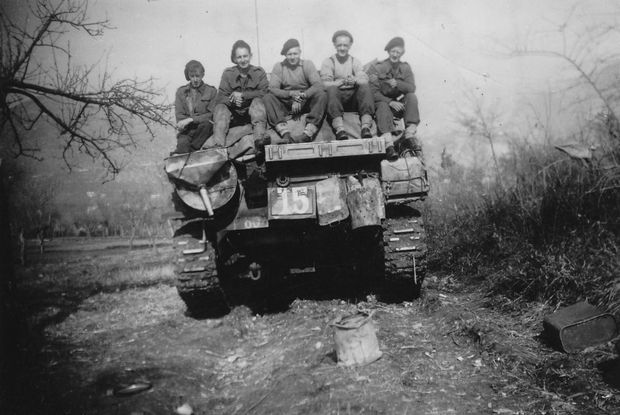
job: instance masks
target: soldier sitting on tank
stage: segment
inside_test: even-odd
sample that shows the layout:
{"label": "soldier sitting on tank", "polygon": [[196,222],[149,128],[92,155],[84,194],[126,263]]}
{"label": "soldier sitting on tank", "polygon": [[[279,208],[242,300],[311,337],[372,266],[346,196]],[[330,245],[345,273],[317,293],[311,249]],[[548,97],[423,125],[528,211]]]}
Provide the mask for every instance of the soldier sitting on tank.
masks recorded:
{"label": "soldier sitting on tank", "polygon": [[394,127],[394,116],[404,119],[405,127],[404,137],[396,143],[400,151],[411,150],[417,155],[421,155],[421,147],[416,137],[417,126],[420,121],[417,96],[415,94],[416,87],[413,73],[409,64],[400,60],[405,52],[403,37],[395,37],[387,43],[385,50],[388,54],[388,58],[371,65],[368,71],[371,86],[374,94],[378,134],[384,136],[386,143],[386,152],[387,158],[393,160],[398,157],[398,153],[395,149],[392,134]]}
{"label": "soldier sitting on tank", "polygon": [[203,82],[205,70],[200,61],[192,60],[185,65],[184,74],[189,83],[177,89],[175,97],[175,112],[177,133],[177,146],[173,153],[188,153],[192,151],[199,150],[211,135],[213,128],[212,121],[217,92],[216,88]]}
{"label": "soldier sitting on tank", "polygon": [[264,145],[268,143],[268,135],[266,135],[266,113],[263,98],[268,90],[268,78],[263,68],[250,64],[252,55],[250,46],[244,40],[238,40],[233,45],[231,52],[231,61],[237,65],[225,69],[222,75],[217,98],[217,103],[214,113],[214,136],[209,140],[213,146],[227,146],[235,143],[226,143],[226,137],[230,127],[248,124],[252,124],[254,143],[257,158],[264,154]]}
{"label": "soldier sitting on tank", "polygon": [[338,140],[348,140],[348,135],[344,128],[344,106],[354,106],[360,114],[361,124],[361,138],[372,138],[371,127],[374,111],[374,103],[372,93],[368,84],[368,75],[364,72],[361,62],[349,54],[353,39],[352,35],[347,30],[339,30],[334,33],[332,41],[337,53],[324,60],[320,71],[322,80],[326,89],[328,102],[327,107],[327,113]]}
{"label": "soldier sitting on tank", "polygon": [[[301,52],[299,41],[295,39],[289,39],[284,43],[281,53],[286,58],[281,62],[277,62],[273,67],[269,84],[269,92],[264,99],[269,124],[272,125],[285,142],[309,142],[314,139],[323,121],[326,107],[327,99],[321,79],[312,61],[300,58]],[[302,135],[291,137],[286,120],[288,116],[298,117],[307,112],[304,129]]]}

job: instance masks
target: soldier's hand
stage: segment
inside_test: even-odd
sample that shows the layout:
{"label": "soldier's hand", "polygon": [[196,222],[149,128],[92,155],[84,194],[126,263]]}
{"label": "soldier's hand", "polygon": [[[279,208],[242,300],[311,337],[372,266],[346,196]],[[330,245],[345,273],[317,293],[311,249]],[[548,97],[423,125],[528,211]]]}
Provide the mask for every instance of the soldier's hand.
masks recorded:
{"label": "soldier's hand", "polygon": [[399,113],[403,112],[405,108],[404,104],[401,103],[397,101],[391,101],[389,104],[389,105],[395,112]]}
{"label": "soldier's hand", "polygon": [[373,74],[375,73],[368,75],[369,79],[369,82],[374,82],[378,81],[378,77],[377,74]]}
{"label": "soldier's hand", "polygon": [[294,90],[290,92],[290,97],[296,102],[300,102],[302,99],[302,92],[298,90]]}
{"label": "soldier's hand", "polygon": [[393,79],[390,79],[386,82],[393,88],[395,88],[397,85],[397,83],[396,79],[392,78]]}
{"label": "soldier's hand", "polygon": [[236,91],[231,94],[231,102],[235,104],[236,106],[240,106],[244,103],[243,102],[242,92]]}
{"label": "soldier's hand", "polygon": [[292,104],[292,106],[291,110],[292,114],[296,115],[300,113],[302,109],[302,105],[301,102],[294,101]]}

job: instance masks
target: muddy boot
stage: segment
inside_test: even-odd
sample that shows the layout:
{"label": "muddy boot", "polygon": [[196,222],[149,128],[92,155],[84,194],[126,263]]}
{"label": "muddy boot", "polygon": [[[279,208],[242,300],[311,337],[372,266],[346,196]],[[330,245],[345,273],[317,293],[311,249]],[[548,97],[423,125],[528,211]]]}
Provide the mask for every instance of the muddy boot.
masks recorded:
{"label": "muddy boot", "polygon": [[423,159],[422,147],[418,139],[416,134],[417,130],[417,124],[411,124],[406,127],[404,138],[401,143],[401,155],[407,151],[411,152],[415,156],[420,159]]}
{"label": "muddy boot", "polygon": [[276,131],[282,139],[282,140],[279,144],[287,144],[292,143],[294,142],[290,133],[287,123],[283,122],[285,123],[278,123],[275,127]]}
{"label": "muddy boot", "polygon": [[308,142],[312,142],[315,135],[317,131],[317,127],[313,124],[307,123],[302,134],[297,135],[293,137],[294,142],[299,143]]}
{"label": "muddy boot", "polygon": [[395,145],[391,145],[387,146],[385,151],[386,155],[386,159],[389,161],[394,161],[398,159],[398,154],[395,149],[394,146]]}
{"label": "muddy boot", "polygon": [[344,129],[336,132],[336,140],[348,140],[349,137],[346,131]]}
{"label": "muddy boot", "polygon": [[372,133],[370,127],[372,123],[372,118],[369,114],[365,114],[361,116],[361,137],[364,138],[372,138]]}
{"label": "muddy boot", "polygon": [[265,133],[262,137],[257,139],[254,141],[255,155],[257,164],[263,164],[265,160],[265,145],[271,144],[271,139],[269,135]]}

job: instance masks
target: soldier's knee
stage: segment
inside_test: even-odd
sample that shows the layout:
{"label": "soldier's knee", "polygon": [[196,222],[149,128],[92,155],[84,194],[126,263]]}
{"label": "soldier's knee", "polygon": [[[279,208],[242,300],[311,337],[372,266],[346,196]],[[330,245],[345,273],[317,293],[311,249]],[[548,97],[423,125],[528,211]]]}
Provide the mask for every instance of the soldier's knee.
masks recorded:
{"label": "soldier's knee", "polygon": [[259,121],[264,121],[266,118],[266,110],[265,105],[263,99],[259,98],[254,98],[249,108],[249,114],[252,120]]}
{"label": "soldier's knee", "polygon": [[405,94],[405,101],[406,103],[410,103],[417,104],[418,100],[416,95],[414,92],[410,92],[410,93]]}

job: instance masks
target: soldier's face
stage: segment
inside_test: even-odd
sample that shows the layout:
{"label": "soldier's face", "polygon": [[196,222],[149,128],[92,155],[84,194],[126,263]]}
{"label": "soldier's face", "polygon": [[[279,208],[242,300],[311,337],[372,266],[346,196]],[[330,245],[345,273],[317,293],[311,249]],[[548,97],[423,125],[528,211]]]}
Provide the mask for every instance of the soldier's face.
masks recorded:
{"label": "soldier's face", "polygon": [[399,46],[395,46],[389,50],[389,57],[390,61],[394,63],[399,62],[401,58],[404,53],[404,48]]}
{"label": "soldier's face", "polygon": [[289,49],[285,56],[288,63],[293,66],[298,64],[300,60],[300,57],[301,51],[299,47],[294,47],[290,49]]}
{"label": "soldier's face", "polygon": [[245,69],[249,67],[252,55],[251,54],[248,49],[244,48],[237,48],[235,54],[235,62],[240,68]]}
{"label": "soldier's face", "polygon": [[351,39],[347,36],[338,36],[335,40],[334,45],[336,49],[337,55],[341,57],[347,57],[351,46]]}
{"label": "soldier's face", "polygon": [[202,83],[202,79],[204,75],[204,73],[200,71],[193,71],[189,73],[189,77],[191,86],[195,88],[199,87]]}

